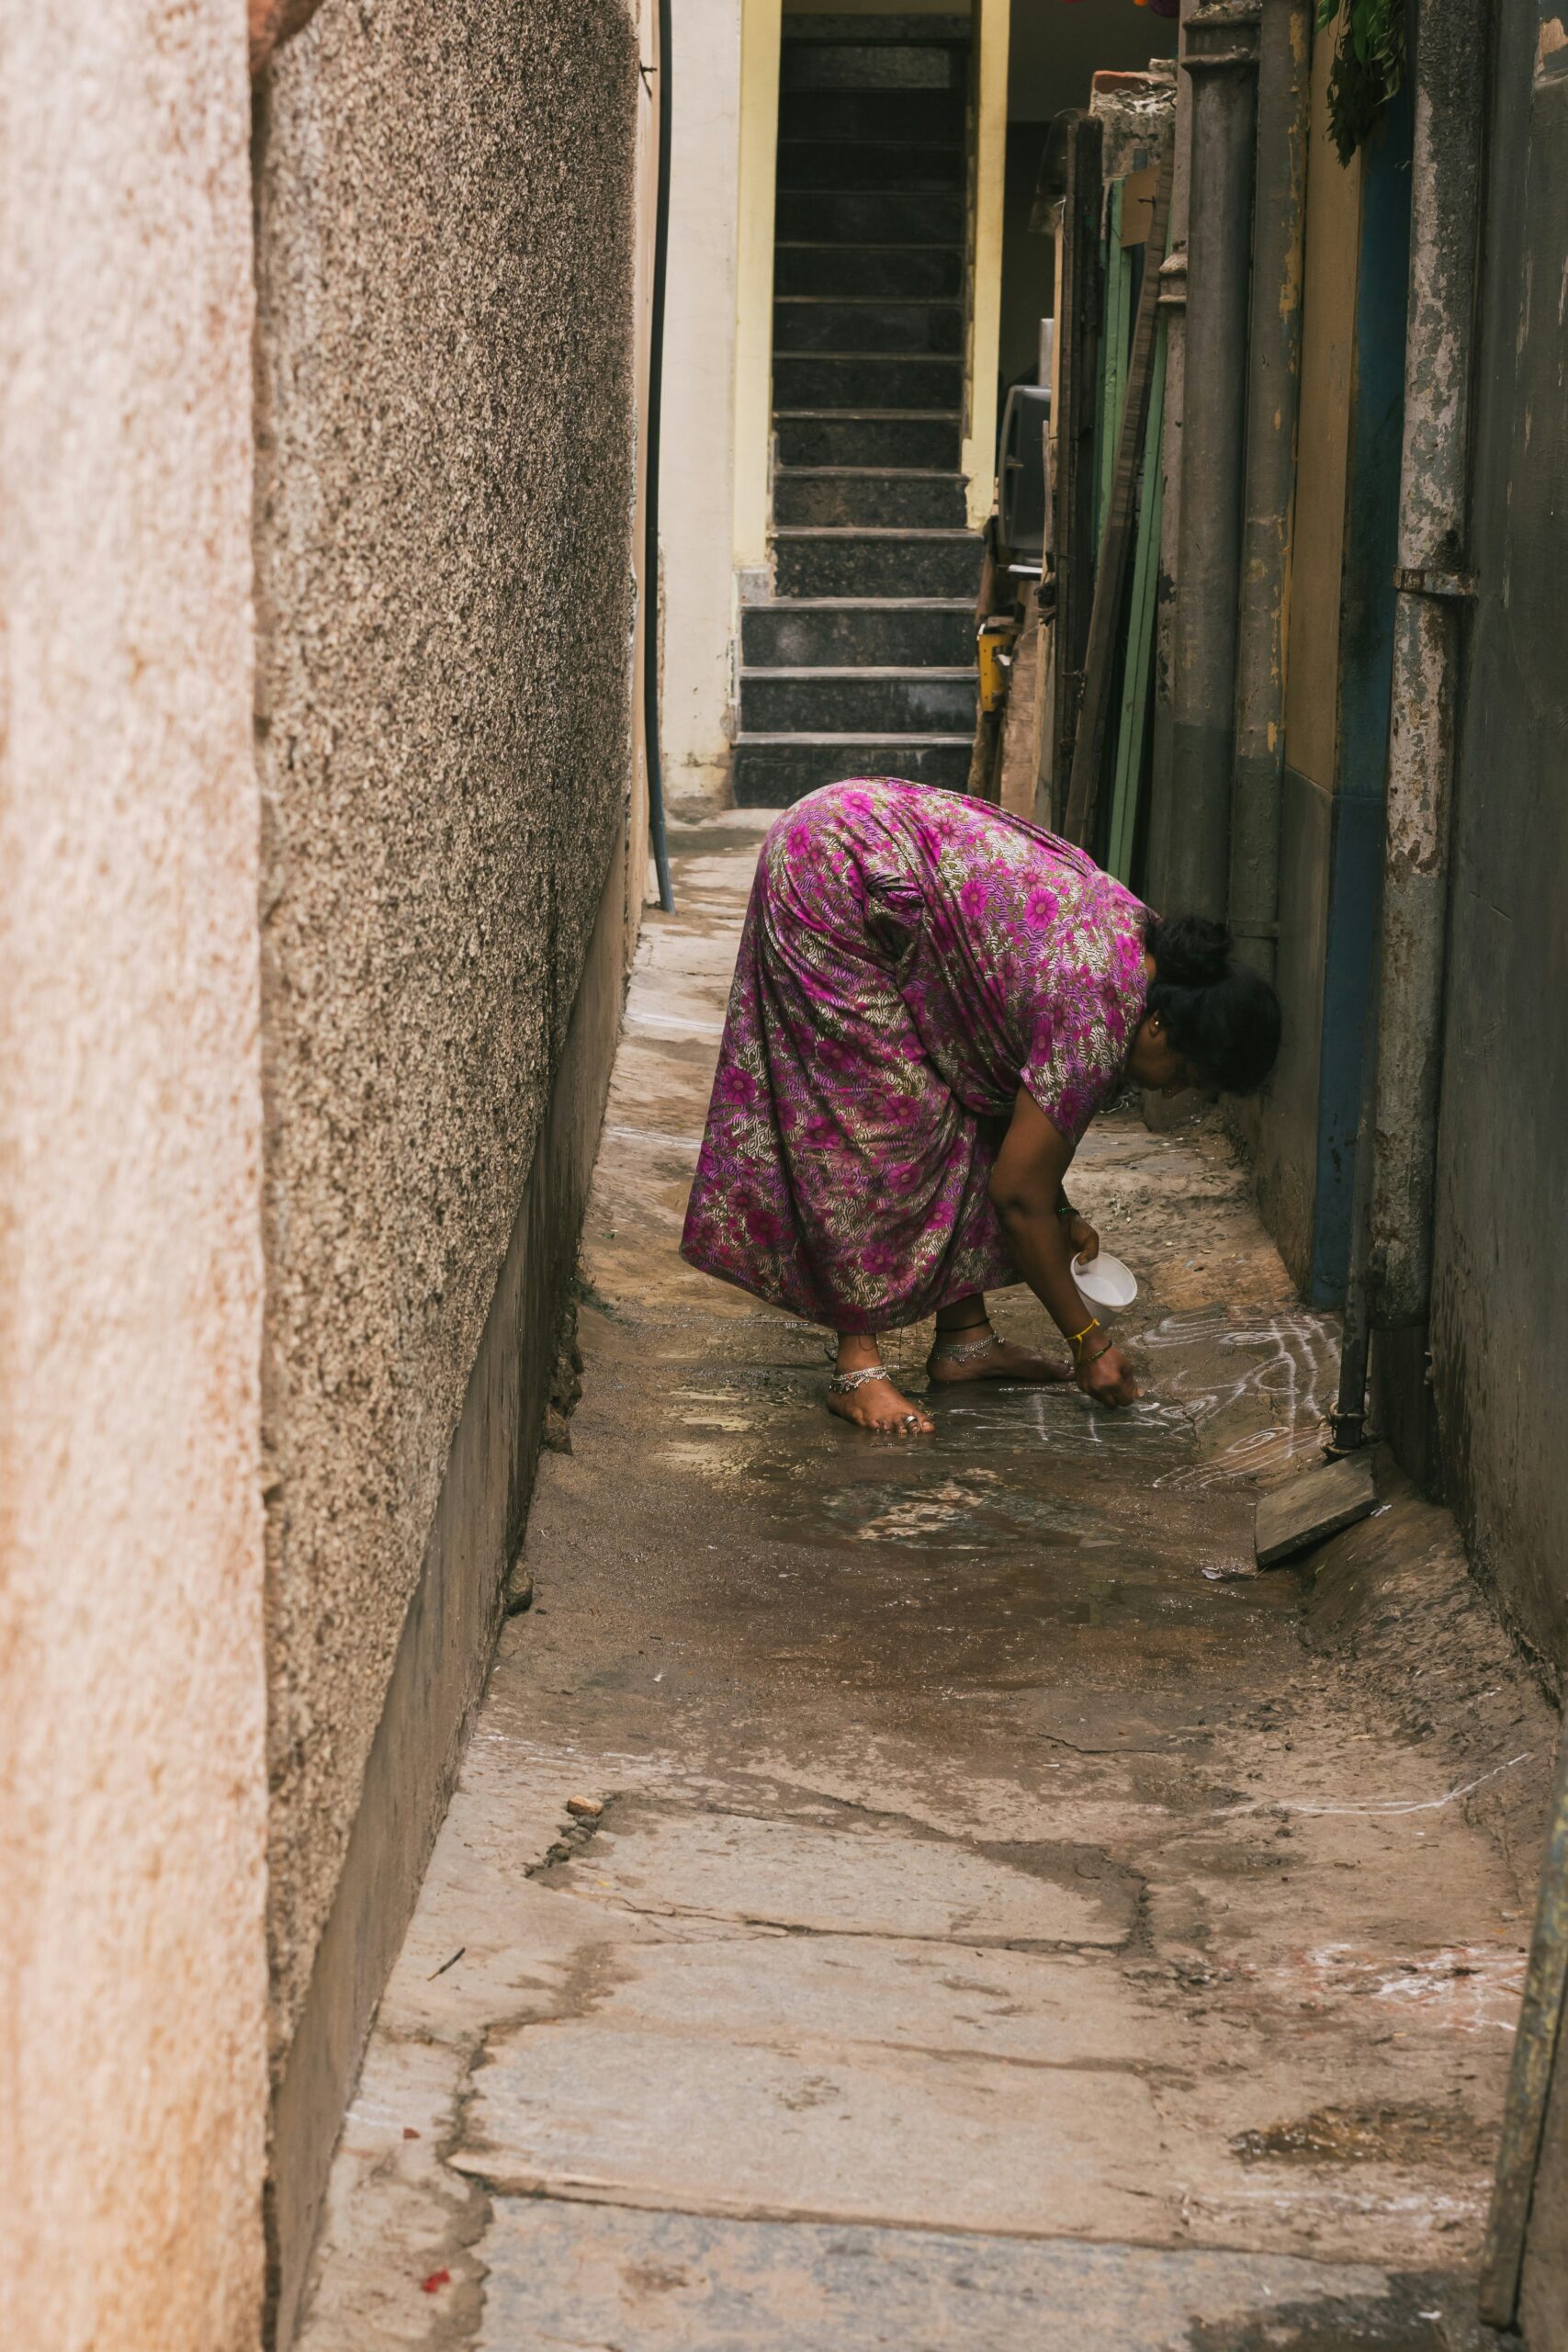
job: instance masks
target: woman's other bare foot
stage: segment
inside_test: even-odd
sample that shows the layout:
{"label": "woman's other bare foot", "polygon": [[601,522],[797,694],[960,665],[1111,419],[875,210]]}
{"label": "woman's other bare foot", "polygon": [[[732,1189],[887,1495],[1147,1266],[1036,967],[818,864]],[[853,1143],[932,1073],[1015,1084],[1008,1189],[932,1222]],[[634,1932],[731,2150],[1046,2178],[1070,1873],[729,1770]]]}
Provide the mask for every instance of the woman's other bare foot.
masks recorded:
{"label": "woman's other bare foot", "polygon": [[[1074,1378],[1073,1368],[991,1334],[991,1343],[980,1355],[966,1354],[958,1362],[942,1353],[943,1337],[940,1332],[928,1363],[928,1374],[932,1386],[953,1385],[975,1381],[1008,1381],[1030,1385],[1066,1384]],[[981,1335],[976,1333],[965,1340],[953,1340],[953,1344],[969,1348],[978,1345]]]}

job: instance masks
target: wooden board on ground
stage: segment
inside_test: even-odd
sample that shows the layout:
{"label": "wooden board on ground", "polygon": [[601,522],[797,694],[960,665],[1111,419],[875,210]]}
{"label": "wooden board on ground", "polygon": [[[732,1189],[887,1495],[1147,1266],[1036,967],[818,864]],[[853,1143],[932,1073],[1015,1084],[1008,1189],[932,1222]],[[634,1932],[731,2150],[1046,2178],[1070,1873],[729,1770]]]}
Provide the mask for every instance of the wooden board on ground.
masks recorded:
{"label": "wooden board on ground", "polygon": [[1280,1565],[1371,1513],[1377,1502],[1371,1450],[1367,1450],[1304,1471],[1258,1499],[1255,1525],[1256,1556],[1260,1568]]}

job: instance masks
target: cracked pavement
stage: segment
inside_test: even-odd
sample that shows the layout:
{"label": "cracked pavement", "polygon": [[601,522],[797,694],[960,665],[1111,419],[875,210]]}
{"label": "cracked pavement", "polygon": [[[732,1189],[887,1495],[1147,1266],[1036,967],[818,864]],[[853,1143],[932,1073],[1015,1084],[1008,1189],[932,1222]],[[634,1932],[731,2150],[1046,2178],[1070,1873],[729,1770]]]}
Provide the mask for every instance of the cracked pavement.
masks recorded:
{"label": "cracked pavement", "polygon": [[[674,1253],[760,821],[690,811],[675,833],[679,914],[649,917],[633,980],[584,1247],[583,1388],[570,1453],[545,1456],[526,1541],[536,1603],[509,1623],[448,1817],[376,2028],[336,2162],[302,2352],[472,2345],[487,2352],[1244,2352],[1253,2346],[1453,2352],[1481,2341],[1468,2311],[1524,1955],[1553,1719],[1480,1602],[1445,1519],[1384,1476],[1385,1509],[1300,1569],[1252,1572],[1255,1492],[1314,1450],[1335,1371],[1333,1327],[1295,1302],[1224,1136],[1212,1119],[1158,1136],[1121,1110],[1090,1129],[1073,1191],[1143,1285],[1123,1324],[1148,1392],[1130,1415],[1100,1417],[1072,1390],[944,1393],[933,1441],[873,1440],[825,1413],[822,1336],[684,1269]],[[1005,1329],[1043,1339],[1043,1314],[1021,1289],[998,1302]]]}

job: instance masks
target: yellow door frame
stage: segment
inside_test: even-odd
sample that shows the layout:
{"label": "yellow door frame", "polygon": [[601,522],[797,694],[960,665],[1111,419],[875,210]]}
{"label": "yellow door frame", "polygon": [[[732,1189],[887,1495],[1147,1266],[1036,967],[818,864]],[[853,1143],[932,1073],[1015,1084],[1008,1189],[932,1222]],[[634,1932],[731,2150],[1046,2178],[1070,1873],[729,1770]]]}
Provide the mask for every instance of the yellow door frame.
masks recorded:
{"label": "yellow door frame", "polygon": [[964,393],[964,429],[961,462],[966,480],[967,519],[972,528],[982,528],[992,509],[995,479],[1007,131],[1010,0],[972,0],[974,59],[975,129],[970,180],[970,290]]}
{"label": "yellow door frame", "polygon": [[771,386],[774,230],[783,0],[742,0],[739,139],[735,376],[734,513],[734,560],[738,571],[763,567],[768,554],[772,401]]}
{"label": "yellow door frame", "polygon": [[[738,214],[735,364],[734,561],[739,573],[767,564],[770,507],[773,259],[783,0],[741,0],[741,47],[737,192]],[[972,528],[984,526],[994,497],[1006,152],[1010,0],[971,0],[975,63],[975,109],[968,211],[969,267],[961,465],[965,475],[967,516]]]}

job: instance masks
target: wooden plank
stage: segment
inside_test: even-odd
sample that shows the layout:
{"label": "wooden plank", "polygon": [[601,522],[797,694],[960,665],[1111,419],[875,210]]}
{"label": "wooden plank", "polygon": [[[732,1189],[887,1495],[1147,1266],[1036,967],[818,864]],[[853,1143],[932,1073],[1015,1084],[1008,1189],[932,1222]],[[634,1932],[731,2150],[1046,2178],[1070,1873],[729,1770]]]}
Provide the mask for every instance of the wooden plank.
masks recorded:
{"label": "wooden plank", "polygon": [[[1113,492],[1100,552],[1079,700],[1078,723],[1070,760],[1070,780],[1064,830],[1068,840],[1086,846],[1092,838],[1109,741],[1111,686],[1153,374],[1159,271],[1151,267],[1144,271],[1126,399],[1119,441]],[[1169,211],[1172,162],[1168,150],[1161,168],[1149,253],[1164,252]]]}
{"label": "wooden plank", "polygon": [[1099,121],[1083,113],[1067,124],[1065,192],[1062,215],[1056,346],[1057,387],[1052,538],[1056,606],[1053,627],[1052,789],[1053,820],[1059,824],[1069,784],[1086,650],[1092,609],[1094,561],[1094,425],[1100,317],[1100,252],[1102,133]]}
{"label": "wooden plank", "polygon": [[1165,320],[1156,321],[1156,344],[1142,478],[1136,546],[1119,721],[1107,868],[1116,878],[1130,885],[1149,709],[1156,598],[1163,500],[1162,457],[1166,343]]}
{"label": "wooden plank", "polygon": [[1013,650],[1010,684],[1003,722],[999,758],[998,803],[1003,808],[1028,820],[1034,821],[1037,749],[1036,706],[1041,684],[1040,671],[1043,634],[1036,598],[1032,593],[1027,601],[1023,626]]}
{"label": "wooden plank", "polygon": [[1125,402],[1130,350],[1132,257],[1122,243],[1122,220],[1124,182],[1111,184],[1107,209],[1106,234],[1102,241],[1103,318],[1100,345],[1100,390],[1096,444],[1097,483],[1095,529],[1097,547],[1101,540],[1112,492],[1121,424]]}
{"label": "wooden plank", "polygon": [[1154,205],[1157,189],[1158,171],[1156,166],[1150,165],[1129,174],[1122,184],[1122,242],[1125,247],[1146,244],[1152,228]]}
{"label": "wooden plank", "polygon": [[1371,1448],[1301,1473],[1258,1498],[1255,1521],[1255,1549],[1259,1568],[1280,1565],[1371,1513],[1377,1502]]}
{"label": "wooden plank", "polygon": [[1542,1869],[1537,1917],[1514,2051],[1481,2274],[1479,2301],[1481,2317],[1494,2328],[1511,2329],[1516,2319],[1522,2270],[1534,2233],[1562,2233],[1562,2214],[1533,2211],[1544,2128],[1555,2075],[1564,2067],[1562,2018],[1568,1979],[1568,1736],[1561,1747]]}

